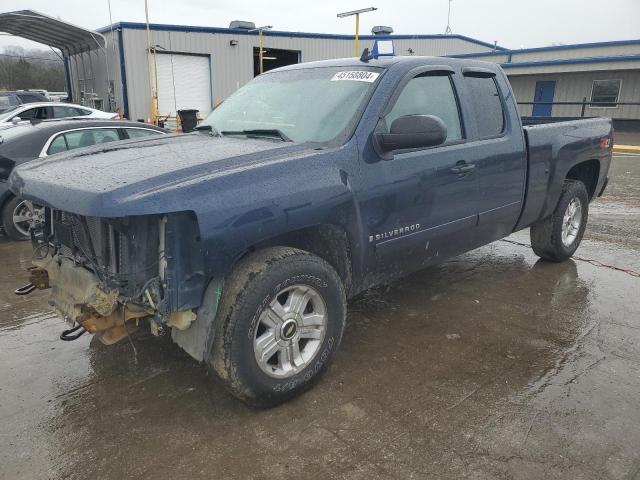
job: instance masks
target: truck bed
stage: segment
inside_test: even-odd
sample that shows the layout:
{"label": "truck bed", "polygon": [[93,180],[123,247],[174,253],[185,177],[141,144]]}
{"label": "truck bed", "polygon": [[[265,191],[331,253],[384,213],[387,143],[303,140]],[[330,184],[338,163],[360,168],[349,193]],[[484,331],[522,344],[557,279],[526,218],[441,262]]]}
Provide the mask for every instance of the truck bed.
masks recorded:
{"label": "truck bed", "polygon": [[613,132],[611,119],[603,118],[593,118],[567,121],[543,123],[523,126],[527,152],[527,172],[524,208],[516,230],[525,228],[540,219],[545,218],[552,213],[561,193],[564,178],[571,178],[571,170],[574,165],[587,161],[598,170],[597,181],[592,185],[587,185],[591,197],[599,194],[604,185],[609,166]]}

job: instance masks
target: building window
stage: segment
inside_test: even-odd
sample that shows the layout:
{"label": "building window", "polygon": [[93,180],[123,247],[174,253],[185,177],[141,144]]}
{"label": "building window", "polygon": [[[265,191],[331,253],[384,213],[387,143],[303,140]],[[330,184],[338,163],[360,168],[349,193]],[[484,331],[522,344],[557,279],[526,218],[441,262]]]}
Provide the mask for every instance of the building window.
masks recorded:
{"label": "building window", "polygon": [[621,80],[612,80],[608,79],[606,80],[594,80],[592,88],[591,99],[592,104],[589,107],[596,108],[606,108],[617,107],[617,103],[621,87]]}

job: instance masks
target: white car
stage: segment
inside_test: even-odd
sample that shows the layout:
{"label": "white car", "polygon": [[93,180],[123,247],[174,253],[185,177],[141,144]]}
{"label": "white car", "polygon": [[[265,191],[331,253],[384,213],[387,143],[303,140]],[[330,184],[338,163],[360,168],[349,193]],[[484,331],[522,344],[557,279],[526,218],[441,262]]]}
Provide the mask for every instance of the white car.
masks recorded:
{"label": "white car", "polygon": [[17,123],[21,121],[42,120],[57,118],[75,118],[79,117],[97,119],[116,119],[120,117],[117,113],[100,111],[89,107],[74,104],[55,102],[43,102],[41,103],[34,103],[22,104],[5,111],[0,114],[0,126],[8,124]]}

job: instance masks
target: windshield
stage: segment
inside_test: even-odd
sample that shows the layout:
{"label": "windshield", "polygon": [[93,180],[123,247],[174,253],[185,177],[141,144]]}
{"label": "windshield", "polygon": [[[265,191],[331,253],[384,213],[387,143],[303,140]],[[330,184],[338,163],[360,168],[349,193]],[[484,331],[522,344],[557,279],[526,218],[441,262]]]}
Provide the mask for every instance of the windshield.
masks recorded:
{"label": "windshield", "polygon": [[200,131],[210,127],[216,132],[223,135],[240,134],[247,130],[257,134],[267,134],[275,132],[283,139],[289,139],[295,142],[329,142],[347,131],[368,94],[373,88],[382,69],[369,67],[326,67],[318,68],[288,70],[261,75],[237,91],[214,110],[199,126]]}

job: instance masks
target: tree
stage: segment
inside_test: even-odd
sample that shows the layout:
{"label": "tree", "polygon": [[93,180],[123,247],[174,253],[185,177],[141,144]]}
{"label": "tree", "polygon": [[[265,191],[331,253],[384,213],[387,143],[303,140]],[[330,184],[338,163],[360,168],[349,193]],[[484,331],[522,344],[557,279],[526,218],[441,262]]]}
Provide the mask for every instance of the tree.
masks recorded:
{"label": "tree", "polygon": [[7,46],[0,54],[0,90],[41,89],[52,91],[65,91],[66,87],[63,62],[56,52],[37,49],[28,50],[19,46]]}

